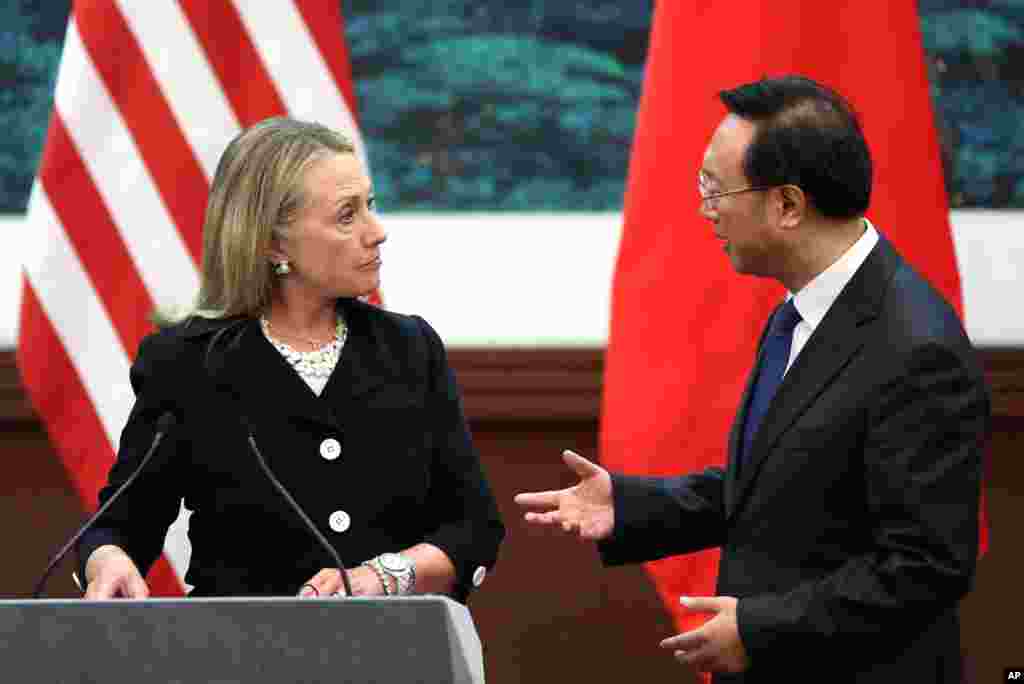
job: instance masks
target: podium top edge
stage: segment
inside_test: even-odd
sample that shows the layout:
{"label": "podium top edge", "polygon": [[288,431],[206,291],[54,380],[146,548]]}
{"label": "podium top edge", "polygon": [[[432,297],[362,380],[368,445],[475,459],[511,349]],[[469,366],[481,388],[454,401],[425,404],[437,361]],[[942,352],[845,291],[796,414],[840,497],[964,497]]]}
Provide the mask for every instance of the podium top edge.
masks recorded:
{"label": "podium top edge", "polygon": [[93,606],[114,605],[192,605],[245,604],[292,605],[309,604],[314,605],[355,603],[362,604],[370,603],[409,604],[437,603],[455,606],[462,606],[447,595],[429,595],[372,597],[321,597],[305,598],[282,596],[242,596],[220,597],[187,597],[132,599],[87,600],[74,598],[20,599],[0,599],[0,607],[38,605],[42,606],[71,605],[89,605]]}

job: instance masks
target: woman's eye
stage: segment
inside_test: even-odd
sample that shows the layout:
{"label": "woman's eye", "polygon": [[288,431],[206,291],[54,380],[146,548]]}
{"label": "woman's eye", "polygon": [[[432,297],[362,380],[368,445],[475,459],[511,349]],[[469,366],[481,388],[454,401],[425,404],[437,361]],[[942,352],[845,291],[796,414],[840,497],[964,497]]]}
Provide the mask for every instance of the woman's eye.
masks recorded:
{"label": "woman's eye", "polygon": [[345,224],[351,224],[353,221],[355,216],[354,212],[350,211],[346,211],[339,214],[339,219],[340,223]]}

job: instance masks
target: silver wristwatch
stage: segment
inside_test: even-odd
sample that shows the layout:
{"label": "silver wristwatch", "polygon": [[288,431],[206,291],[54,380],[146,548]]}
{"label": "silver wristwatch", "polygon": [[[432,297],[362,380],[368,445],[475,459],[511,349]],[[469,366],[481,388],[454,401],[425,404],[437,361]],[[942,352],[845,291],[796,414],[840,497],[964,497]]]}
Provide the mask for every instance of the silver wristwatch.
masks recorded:
{"label": "silver wristwatch", "polygon": [[416,577],[414,560],[399,553],[384,553],[377,557],[381,569],[396,581],[396,595],[406,595],[412,593]]}

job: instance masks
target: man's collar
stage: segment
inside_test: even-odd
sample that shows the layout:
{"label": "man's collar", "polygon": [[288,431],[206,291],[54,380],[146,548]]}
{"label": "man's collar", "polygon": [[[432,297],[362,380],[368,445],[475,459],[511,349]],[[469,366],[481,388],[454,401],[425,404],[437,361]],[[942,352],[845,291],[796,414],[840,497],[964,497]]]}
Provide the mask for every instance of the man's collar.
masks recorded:
{"label": "man's collar", "polygon": [[865,231],[857,241],[836,261],[812,280],[795,295],[788,293],[787,298],[793,297],[794,305],[804,321],[810,325],[812,331],[819,325],[831,306],[878,242],[879,234],[869,220],[864,218]]}

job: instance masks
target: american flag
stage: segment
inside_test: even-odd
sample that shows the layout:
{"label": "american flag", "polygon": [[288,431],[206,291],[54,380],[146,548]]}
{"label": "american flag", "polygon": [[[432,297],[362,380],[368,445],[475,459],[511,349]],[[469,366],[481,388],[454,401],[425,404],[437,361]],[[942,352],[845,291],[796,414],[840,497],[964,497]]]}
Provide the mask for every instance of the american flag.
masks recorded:
{"label": "american flag", "polygon": [[[86,507],[94,508],[134,399],[128,379],[129,367],[142,337],[152,330],[153,311],[188,307],[198,290],[202,220],[209,186],[222,150],[240,130],[269,116],[288,114],[348,132],[365,161],[357,129],[349,59],[338,0],[156,0],[76,0],[68,24],[46,144],[29,204],[17,357],[25,388]],[[149,573],[153,594],[180,595],[188,556],[181,516],[168,536],[164,556]]]}

